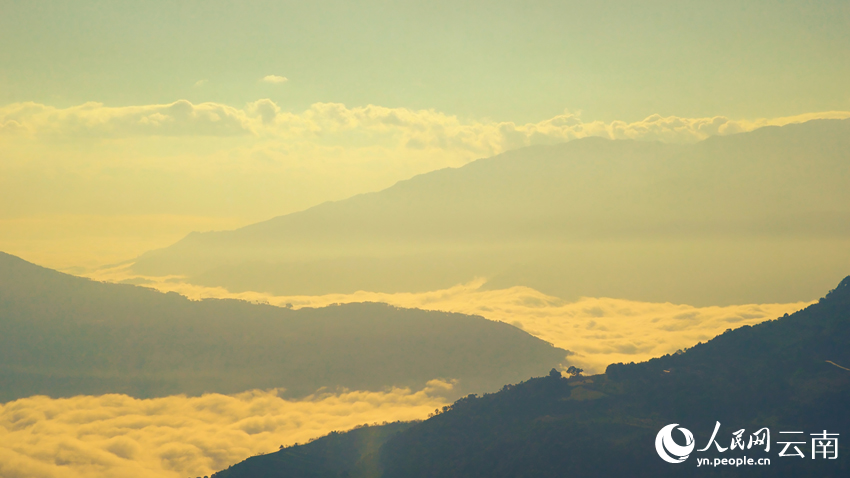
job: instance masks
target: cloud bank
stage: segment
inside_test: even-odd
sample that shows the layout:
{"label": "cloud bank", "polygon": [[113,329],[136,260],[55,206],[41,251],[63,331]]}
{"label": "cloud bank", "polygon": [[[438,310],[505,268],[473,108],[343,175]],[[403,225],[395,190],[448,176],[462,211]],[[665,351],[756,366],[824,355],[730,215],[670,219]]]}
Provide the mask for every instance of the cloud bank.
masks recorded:
{"label": "cloud bank", "polygon": [[[63,109],[36,103],[16,103],[0,108],[0,131],[13,134],[26,133],[33,137],[48,135],[105,138],[153,135],[170,136],[219,136],[240,135],[287,140],[306,140],[329,144],[355,142],[361,145],[378,144],[410,149],[458,150],[477,155],[490,155],[528,145],[557,143],[590,136],[680,143],[698,141],[711,136],[739,133],[771,125],[782,125],[826,118],[849,118],[850,112],[832,111],[771,119],[735,120],[722,116],[699,118],[651,115],[640,121],[584,122],[579,115],[568,112],[536,123],[518,124],[510,122],[463,121],[456,116],[432,110],[417,110],[376,106],[350,107],[337,103],[317,103],[301,113],[284,112],[270,99],[261,99],[240,109],[217,103],[193,104],[183,99],[170,104],[121,107],[110,107],[94,102]],[[261,81],[278,84],[287,81],[285,77],[268,75]]]}
{"label": "cloud bank", "polygon": [[35,103],[18,103],[0,109],[0,133],[8,130],[14,132],[26,131],[36,137],[112,138],[117,137],[158,135],[175,136],[197,135],[202,136],[225,136],[249,133],[244,111],[224,105],[212,103],[193,104],[185,100],[180,100],[170,104],[121,107],[107,107],[100,103],[92,102],[77,106],[62,109]]}
{"label": "cloud bank", "polygon": [[[137,477],[172,478],[207,475],[256,454],[276,451],[280,445],[301,443],[335,430],[344,430],[365,423],[425,418],[429,412],[446,404],[441,394],[452,389],[452,384],[432,380],[424,390],[393,389],[382,392],[347,391],[320,393],[303,400],[285,400],[275,391],[252,391],[234,395],[209,394],[198,397],[175,396],[143,400],[121,395],[87,396],[59,399],[37,396],[0,404],[0,477],[78,478]],[[568,360],[590,373],[602,372],[610,362],[638,362],[707,340],[729,328],[751,325],[801,309],[808,304],[753,304],[723,307],[696,307],[666,303],[650,303],[604,298],[584,298],[572,303],[523,287],[487,291],[484,279],[432,292],[391,294],[364,292],[318,296],[275,296],[252,292],[234,294],[219,288],[207,288],[180,282],[179,277],[147,278],[157,289],[178,291],[193,298],[230,297],[299,308],[347,302],[379,301],[401,306],[475,314],[510,323],[556,345],[576,352]],[[102,271],[94,278],[118,280],[128,278],[121,268]]]}
{"label": "cloud bank", "polygon": [[282,445],[286,446],[316,438],[334,430],[346,430],[360,424],[400,420],[423,419],[433,410],[446,404],[439,394],[452,385],[432,380],[424,390],[395,389],[382,392],[347,391],[342,393],[318,395],[299,401],[288,401],[279,397],[276,391],[251,391],[236,395],[209,394],[198,397],[175,396],[142,400],[123,395],[83,396],[61,399],[36,396],[0,405],[0,475],[4,478],[171,478],[208,475],[253,455],[275,451]]}
{"label": "cloud bank", "polygon": [[[255,292],[232,293],[220,287],[212,288],[185,283],[178,277],[149,278],[142,285],[166,292],[175,291],[192,299],[213,298],[234,298],[280,306],[305,307],[321,307],[336,303],[365,302],[381,302],[403,307],[464,313],[512,324],[558,347],[575,352],[568,359],[570,363],[582,367],[589,373],[602,373],[609,364],[621,362],[639,362],[687,348],[715,337],[728,329],[757,324],[804,308],[808,302],[780,304],[751,304],[727,306],[698,307],[682,304],[643,302],[609,298],[585,298],[570,302],[521,286],[492,290],[484,287],[486,280],[481,279],[447,289],[418,293],[379,293],[362,291],[351,294],[333,294],[318,296],[277,296]],[[118,281],[127,279],[123,267],[99,272],[88,276],[97,280]]]}

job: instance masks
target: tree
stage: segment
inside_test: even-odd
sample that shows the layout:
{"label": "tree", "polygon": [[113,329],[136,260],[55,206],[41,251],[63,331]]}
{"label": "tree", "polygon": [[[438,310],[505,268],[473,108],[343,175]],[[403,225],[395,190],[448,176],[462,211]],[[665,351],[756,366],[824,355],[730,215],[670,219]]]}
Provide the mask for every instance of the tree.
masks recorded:
{"label": "tree", "polygon": [[572,377],[580,376],[583,371],[583,369],[575,367],[576,366],[571,366],[567,369],[566,373]]}

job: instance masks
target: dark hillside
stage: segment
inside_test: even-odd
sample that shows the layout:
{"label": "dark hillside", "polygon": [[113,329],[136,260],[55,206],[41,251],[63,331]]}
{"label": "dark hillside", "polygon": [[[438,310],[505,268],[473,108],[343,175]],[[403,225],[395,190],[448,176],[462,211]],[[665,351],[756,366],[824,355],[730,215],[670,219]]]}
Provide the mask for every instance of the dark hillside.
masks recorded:
{"label": "dark hillside", "polygon": [[304,445],[289,447],[274,453],[250,458],[228,469],[214,474],[214,478],[242,478],[257,477],[280,478],[300,477],[321,478],[364,478],[379,475],[380,471],[378,460],[380,447],[391,437],[400,431],[407,429],[414,424],[410,422],[397,422],[380,426],[367,426],[342,433],[334,432],[320,439]]}
{"label": "dark hillside", "polygon": [[666,424],[677,423],[693,432],[699,450],[707,443],[717,421],[721,423],[717,441],[729,448],[733,432],[745,428],[745,438],[762,427],[771,428],[771,452],[747,450],[748,458],[770,457],[772,466],[698,470],[708,475],[761,476],[847,476],[850,466],[846,450],[835,460],[813,460],[778,456],[780,431],[805,431],[807,447],[813,432],[850,433],[850,372],[830,363],[850,365],[850,276],[820,302],[790,316],[729,332],[680,354],[670,355],[639,364],[610,365],[604,375],[566,380],[558,376],[535,379],[482,398],[459,401],[450,411],[411,429],[384,446],[385,477],[620,476],[693,476],[697,457],[741,458],[741,452],[695,451],[684,464],[665,464],[653,449],[656,433]]}
{"label": "dark hillside", "polygon": [[[498,393],[463,398],[441,413],[392,436],[380,450],[380,472],[368,476],[388,478],[447,477],[481,478],[536,477],[644,477],[683,476],[850,477],[850,455],[843,440],[850,434],[850,369],[850,321],[850,276],[818,303],[790,316],[728,332],[679,354],[666,356],[638,364],[611,364],[604,375],[564,378],[556,372],[504,388]],[[661,459],[655,449],[656,434],[667,424],[676,424],[693,432],[695,448],[683,463],[669,464]],[[824,431],[839,434],[838,459],[812,459],[810,434]],[[770,433],[770,451],[763,446],[730,450],[734,432],[743,429],[743,443],[766,426]],[[805,458],[779,456],[787,436],[780,431],[803,431]],[[769,458],[770,466],[697,466],[697,459]],[[727,450],[698,451],[707,445],[717,422],[721,424],[715,441]],[[234,478],[261,478],[279,475],[259,473],[226,476]],[[682,446],[682,434],[673,437]],[[314,475],[293,473],[292,478]]]}
{"label": "dark hillside", "polygon": [[568,354],[510,325],[475,316],[397,308],[375,303],[348,304],[315,309],[291,310],[233,300],[191,301],[175,293],[164,294],[137,286],[101,283],[56,272],[0,252],[0,402],[37,394],[55,397],[116,392],[142,397],[211,392],[232,393],[251,389],[286,388],[289,396],[305,396],[321,387],[378,390],[392,385],[418,387],[435,378],[461,380],[455,392],[496,390],[505,381],[520,380],[562,363]]}

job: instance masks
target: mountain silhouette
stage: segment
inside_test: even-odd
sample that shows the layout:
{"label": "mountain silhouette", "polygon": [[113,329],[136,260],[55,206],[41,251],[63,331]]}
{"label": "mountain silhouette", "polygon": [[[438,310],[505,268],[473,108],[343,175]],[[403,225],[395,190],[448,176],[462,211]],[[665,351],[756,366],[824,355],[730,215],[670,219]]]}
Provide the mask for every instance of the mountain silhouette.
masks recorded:
{"label": "mountain silhouette", "polygon": [[183,275],[196,284],[289,295],[347,293],[362,290],[385,292],[415,292],[445,288],[480,277],[489,278],[488,287],[526,286],[567,299],[588,296],[709,305],[811,300],[842,277],[850,263],[850,120],[820,120],[763,129],[684,145],[587,138],[556,145],[527,147],[468,164],[416,176],[382,191],[326,204],[231,231],[193,233],[170,247],[142,254],[132,267],[137,273],[151,275]]}
{"label": "mountain silhouette", "polygon": [[506,380],[520,380],[565,361],[568,353],[507,324],[461,314],[395,308],[384,304],[364,303],[294,310],[233,300],[192,301],[175,293],[162,293],[133,285],[101,283],[36,266],[11,255],[0,254],[0,402],[38,394],[60,397],[82,394],[125,393],[140,398],[184,393],[194,395],[206,392],[234,393],[252,389],[284,388],[293,397],[308,395],[322,387],[377,391],[390,386],[422,387],[431,379],[460,380],[452,394],[498,389]]}
{"label": "mountain silhouette", "polygon": [[[550,375],[507,386],[497,393],[462,398],[430,419],[383,435],[379,452],[366,452],[357,443],[357,434],[340,434],[264,456],[251,458],[213,476],[217,478],[325,477],[338,476],[382,478],[451,477],[549,477],[582,476],[607,477],[717,476],[840,477],[850,474],[850,458],[843,440],[850,430],[850,276],[824,298],[802,311],[751,327],[746,325],[679,353],[636,364],[613,364],[601,375],[564,378],[554,370]],[[657,432],[671,423],[693,432],[693,450],[683,463],[668,463],[660,458],[655,445]],[[333,439],[336,449],[345,449],[344,442],[349,439],[347,468],[337,463],[334,469],[304,465],[328,448],[321,441]],[[812,434],[838,433],[837,459],[812,458]],[[737,458],[770,459],[770,466],[701,465],[698,469],[696,459]],[[804,457],[780,456],[786,442],[799,440]],[[749,438],[766,427],[771,435],[760,445],[751,443]],[[740,430],[745,449],[731,448],[735,433]],[[705,449],[718,422],[717,444]],[[804,435],[786,435],[782,431],[803,431]],[[680,447],[686,443],[683,435],[677,436]]]}

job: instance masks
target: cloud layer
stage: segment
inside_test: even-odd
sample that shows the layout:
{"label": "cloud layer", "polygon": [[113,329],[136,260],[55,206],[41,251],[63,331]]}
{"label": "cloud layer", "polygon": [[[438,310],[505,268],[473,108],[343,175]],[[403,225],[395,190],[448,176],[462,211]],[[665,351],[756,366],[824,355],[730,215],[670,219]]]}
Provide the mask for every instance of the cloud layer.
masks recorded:
{"label": "cloud layer", "polygon": [[350,391],[336,394],[317,395],[301,401],[288,401],[279,397],[275,391],[252,391],[233,396],[212,394],[196,397],[175,396],[144,400],[121,395],[85,396],[61,399],[36,396],[0,405],[0,475],[4,478],[171,478],[208,475],[253,455],[275,451],[282,445],[286,446],[316,438],[334,430],[347,430],[359,424],[425,418],[430,411],[445,405],[439,394],[452,385],[433,380],[426,389],[416,392],[405,389],[371,392]]}
{"label": "cloud layer", "polygon": [[[232,293],[222,288],[211,288],[185,283],[178,277],[149,278],[145,285],[165,292],[174,291],[193,299],[215,298],[235,298],[280,306],[305,307],[320,307],[336,303],[365,302],[381,302],[403,307],[456,312],[475,315],[512,324],[558,347],[575,352],[568,359],[570,363],[582,367],[589,373],[603,373],[608,364],[622,362],[639,362],[687,348],[723,333],[726,329],[761,323],[804,308],[809,303],[765,304],[751,304],[727,306],[698,307],[682,304],[642,302],[609,298],[583,298],[572,303],[529,288],[517,286],[506,289],[486,289],[484,279],[442,290],[419,293],[380,293],[360,291],[353,294],[333,294],[318,296],[277,296],[255,292]],[[89,275],[94,279],[119,281],[127,278],[122,267]]]}
{"label": "cloud layer", "polygon": [[[600,121],[584,122],[579,115],[568,112],[536,123],[518,124],[513,122],[463,121],[456,116],[432,110],[417,110],[376,106],[350,107],[337,103],[317,103],[301,113],[284,112],[270,99],[261,99],[240,109],[217,103],[193,104],[183,99],[170,104],[121,107],[110,107],[94,102],[63,109],[36,103],[16,103],[0,108],[0,132],[34,136],[51,135],[104,138],[153,135],[168,136],[211,136],[250,135],[257,137],[337,143],[379,144],[411,149],[460,150],[476,155],[490,155],[528,145],[556,143],[590,136],[670,142],[695,142],[711,136],[733,134],[771,125],[780,125],[822,118],[848,118],[850,112],[833,111],[770,119],[736,120],[721,116],[701,118],[665,117],[655,114],[636,122],[615,121],[608,123]],[[288,80],[284,77],[269,74],[261,81],[280,84]]]}
{"label": "cloud layer", "polygon": [[[442,396],[453,385],[432,380],[424,390],[393,389],[382,392],[345,391],[315,395],[299,401],[285,400],[275,391],[253,391],[235,395],[210,394],[199,397],[175,396],[143,400],[121,395],[87,396],[59,399],[37,396],[0,404],[0,476],[7,478],[78,478],[137,477],[172,478],[207,475],[248,457],[321,436],[333,430],[344,430],[365,423],[425,418],[429,412],[446,404]],[[200,287],[180,282],[178,277],[158,278],[152,285],[162,290],[174,290],[192,297],[231,297],[296,307],[313,307],[345,302],[380,301],[406,307],[463,312],[512,323],[534,335],[575,352],[569,359],[588,373],[602,372],[609,362],[638,362],[696,344],[731,328],[762,322],[799,309],[808,304],[759,304],[703,308],[665,303],[647,303],[605,298],[586,298],[570,303],[525,287],[486,291],[483,280],[432,292],[391,294],[360,292],[353,294],[282,297],[250,292],[233,294],[221,289]],[[120,268],[101,272],[97,278],[118,280],[126,277]]]}
{"label": "cloud layer", "polygon": [[26,131],[37,136],[57,136],[83,138],[89,137],[106,138],[145,135],[183,136],[187,135],[224,136],[247,133],[249,129],[244,111],[224,105],[211,103],[192,104],[184,99],[170,104],[121,107],[107,107],[100,103],[93,102],[62,109],[35,103],[18,103],[0,109],[0,132]]}

